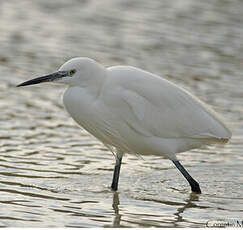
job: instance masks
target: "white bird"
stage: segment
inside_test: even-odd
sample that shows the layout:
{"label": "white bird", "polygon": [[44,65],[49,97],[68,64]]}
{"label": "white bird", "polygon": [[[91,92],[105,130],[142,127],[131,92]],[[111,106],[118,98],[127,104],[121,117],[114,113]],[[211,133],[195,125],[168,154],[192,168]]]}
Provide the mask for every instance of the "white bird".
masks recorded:
{"label": "white bird", "polygon": [[111,188],[116,191],[118,188],[118,183],[122,158],[124,153],[145,155],[152,154],[166,157],[171,160],[180,171],[189,183],[193,192],[197,193],[201,193],[200,187],[197,181],[192,178],[176,157],[176,153],[187,151],[194,148],[198,148],[203,145],[214,143],[226,143],[231,137],[231,133],[214,111],[197,98],[185,90],[163,78],[153,74],[137,68],[129,66],[115,66],[106,68],[97,62],[91,59],[83,57],[79,57],[70,60],[63,64],[57,72],[30,80],[18,85],[23,86],[37,84],[43,82],[57,82],[67,84],[68,88],[64,94],[63,101],[66,109],[73,119],[82,127],[102,142],[110,150],[116,155],[116,161]]}

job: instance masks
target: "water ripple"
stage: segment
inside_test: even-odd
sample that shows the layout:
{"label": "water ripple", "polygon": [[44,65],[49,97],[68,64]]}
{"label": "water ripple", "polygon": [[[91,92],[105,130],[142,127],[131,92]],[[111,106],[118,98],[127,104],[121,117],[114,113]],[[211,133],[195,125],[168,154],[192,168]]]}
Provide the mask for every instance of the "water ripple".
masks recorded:
{"label": "water ripple", "polygon": [[[243,38],[242,17],[243,3],[239,0],[229,2],[218,0],[213,2],[209,0],[201,1],[156,0],[152,1],[108,0],[104,2],[94,1],[56,1],[38,0],[34,2],[13,0],[0,2],[0,44],[0,70],[1,74],[0,97],[0,177],[0,227],[198,227],[205,227],[206,222],[222,219],[226,221],[235,220],[241,221],[243,202],[242,164],[243,114],[242,88]],[[103,145],[74,123],[65,111],[61,99],[64,90],[62,86],[45,85],[20,89],[14,85],[30,78],[54,71],[66,60],[75,56],[87,56],[95,58],[106,66],[121,64],[137,66],[160,75],[186,88],[206,102],[225,117],[227,123],[233,132],[233,139],[225,146],[214,145],[180,154],[178,157],[194,177],[199,180],[203,193],[199,196],[191,195],[189,186],[181,175],[169,161],[157,156],[147,156],[142,159],[127,155],[122,166],[119,193],[112,193],[109,188],[114,164],[113,156]]]}

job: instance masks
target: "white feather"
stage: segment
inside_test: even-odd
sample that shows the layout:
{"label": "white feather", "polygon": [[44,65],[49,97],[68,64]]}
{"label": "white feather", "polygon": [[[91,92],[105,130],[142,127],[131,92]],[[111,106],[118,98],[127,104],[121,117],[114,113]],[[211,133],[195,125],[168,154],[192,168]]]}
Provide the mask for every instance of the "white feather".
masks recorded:
{"label": "white feather", "polygon": [[65,63],[61,70],[70,69],[77,69],[76,77],[68,79],[69,87],[64,96],[64,103],[67,110],[78,124],[80,125],[110,148],[115,148],[119,152],[124,152],[136,154],[151,154],[162,155],[170,159],[176,159],[176,153],[186,151],[193,148],[197,148],[204,144],[219,143],[224,143],[231,137],[231,133],[214,111],[198,99],[185,90],[166,80],[158,76],[136,68],[127,66],[119,66],[111,67],[106,69],[98,63],[88,59],[79,59]]}

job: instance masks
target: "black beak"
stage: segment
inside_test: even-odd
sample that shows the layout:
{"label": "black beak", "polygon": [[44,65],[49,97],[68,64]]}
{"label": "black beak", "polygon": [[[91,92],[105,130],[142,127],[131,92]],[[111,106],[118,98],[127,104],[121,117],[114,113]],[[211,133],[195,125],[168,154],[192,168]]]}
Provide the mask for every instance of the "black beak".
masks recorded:
{"label": "black beak", "polygon": [[60,79],[64,77],[68,76],[68,71],[57,71],[57,72],[47,75],[33,79],[22,83],[16,86],[18,87],[30,85],[39,84],[39,83],[55,81],[55,80]]}

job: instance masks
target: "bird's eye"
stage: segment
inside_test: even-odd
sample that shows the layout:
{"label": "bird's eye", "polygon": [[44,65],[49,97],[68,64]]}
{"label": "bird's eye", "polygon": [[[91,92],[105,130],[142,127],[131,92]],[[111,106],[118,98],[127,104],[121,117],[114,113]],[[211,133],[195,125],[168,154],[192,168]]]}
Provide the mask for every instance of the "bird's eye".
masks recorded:
{"label": "bird's eye", "polygon": [[70,70],[69,74],[71,75],[75,74],[76,70],[74,69],[72,70]]}

